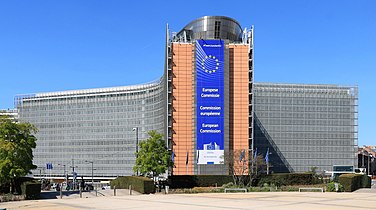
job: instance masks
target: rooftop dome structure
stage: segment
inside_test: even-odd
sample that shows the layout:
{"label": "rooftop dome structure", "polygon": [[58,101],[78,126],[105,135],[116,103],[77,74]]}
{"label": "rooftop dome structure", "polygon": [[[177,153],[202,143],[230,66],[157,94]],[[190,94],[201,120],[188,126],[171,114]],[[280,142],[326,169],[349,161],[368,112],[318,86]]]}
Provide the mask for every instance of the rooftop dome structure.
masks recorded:
{"label": "rooftop dome structure", "polygon": [[176,35],[175,39],[182,41],[188,41],[188,42],[199,39],[219,39],[228,40],[232,42],[242,42],[242,29],[239,23],[235,20],[231,18],[223,16],[205,16],[192,21],[188,24]]}

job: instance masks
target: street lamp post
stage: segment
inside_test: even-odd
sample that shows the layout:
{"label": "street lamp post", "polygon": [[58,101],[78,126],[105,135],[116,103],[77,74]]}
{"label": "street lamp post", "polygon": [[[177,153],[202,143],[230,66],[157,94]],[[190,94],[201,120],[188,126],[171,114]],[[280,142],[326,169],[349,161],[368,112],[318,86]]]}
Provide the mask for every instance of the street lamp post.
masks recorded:
{"label": "street lamp post", "polygon": [[373,161],[374,163],[374,156],[372,155],[370,155],[370,164],[369,171],[370,173],[369,174],[373,176],[372,163]]}
{"label": "street lamp post", "polygon": [[370,175],[370,154],[368,154],[368,160],[367,161],[368,165],[367,174]]}
{"label": "street lamp post", "polygon": [[87,163],[91,163],[91,170],[92,182],[92,186],[94,186],[94,185],[93,182],[94,184],[93,179],[93,170],[94,172],[93,165],[93,161],[86,161],[88,160],[84,161]]}
{"label": "street lamp post", "polygon": [[64,171],[63,172],[63,176],[65,181],[67,181],[66,178],[66,165],[64,164],[58,164],[59,166],[63,166]]}
{"label": "street lamp post", "polygon": [[[135,130],[136,136],[136,161],[138,157],[138,127],[134,127],[133,130],[134,132]],[[138,177],[138,174],[139,176],[138,169],[136,173]]]}
{"label": "street lamp post", "polygon": [[75,189],[76,185],[75,181],[76,183],[77,173],[75,172],[75,168],[77,168],[79,167],[74,165],[74,160],[72,157],[72,166],[69,167],[72,168],[72,174],[73,178],[72,176],[73,180],[73,189]]}

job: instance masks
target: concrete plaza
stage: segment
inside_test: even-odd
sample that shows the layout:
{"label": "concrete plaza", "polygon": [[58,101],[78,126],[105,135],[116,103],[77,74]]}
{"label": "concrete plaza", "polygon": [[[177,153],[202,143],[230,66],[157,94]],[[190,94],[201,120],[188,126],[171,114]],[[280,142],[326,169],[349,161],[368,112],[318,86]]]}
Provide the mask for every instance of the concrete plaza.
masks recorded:
{"label": "concrete plaza", "polygon": [[191,210],[195,209],[252,209],[257,210],[276,209],[287,210],[302,209],[306,210],[317,209],[323,210],[330,209],[346,210],[363,209],[376,209],[376,193],[371,192],[343,193],[329,193],[307,192],[302,193],[294,192],[268,192],[246,193],[232,193],[226,194],[222,193],[212,194],[207,193],[197,194],[175,194],[127,195],[123,193],[119,196],[106,196],[96,197],[84,196],[84,198],[74,197],[59,199],[52,199],[36,200],[13,202],[0,203],[0,208],[6,208],[7,210],[16,209],[30,209],[46,210],[55,209],[59,210],[90,209],[174,209],[187,209]]}

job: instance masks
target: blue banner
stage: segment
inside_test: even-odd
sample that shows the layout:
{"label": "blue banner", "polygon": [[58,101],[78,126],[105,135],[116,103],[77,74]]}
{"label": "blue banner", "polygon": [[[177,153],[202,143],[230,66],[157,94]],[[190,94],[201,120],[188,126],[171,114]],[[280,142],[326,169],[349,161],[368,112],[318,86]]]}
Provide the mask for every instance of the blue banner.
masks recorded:
{"label": "blue banner", "polygon": [[196,40],[196,87],[197,131],[197,164],[223,164],[224,146],[224,42],[221,40]]}
{"label": "blue banner", "polygon": [[46,169],[53,169],[53,167],[52,163],[46,163]]}

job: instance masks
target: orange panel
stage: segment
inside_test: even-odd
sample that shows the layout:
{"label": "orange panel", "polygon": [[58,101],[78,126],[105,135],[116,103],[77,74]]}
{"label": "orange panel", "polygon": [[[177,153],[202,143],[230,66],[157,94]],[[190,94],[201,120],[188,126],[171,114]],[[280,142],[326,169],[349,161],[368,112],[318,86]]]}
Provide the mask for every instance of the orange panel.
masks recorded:
{"label": "orange panel", "polygon": [[[234,153],[244,150],[248,150],[249,147],[248,142],[248,119],[249,113],[248,109],[249,91],[248,83],[249,79],[248,56],[248,45],[229,45],[230,53],[230,59],[229,63],[230,73],[230,91],[234,94],[230,98],[230,113],[231,117],[230,126],[230,144],[232,144],[233,152]],[[233,58],[231,61],[231,57]]]}
{"label": "orange panel", "polygon": [[[194,68],[193,63],[193,44],[183,44],[173,43],[172,46],[173,55],[172,59],[175,66],[173,66],[172,70],[176,77],[172,82],[175,89],[173,89],[173,95],[175,98],[173,105],[175,112],[173,112],[173,117],[175,121],[173,124],[173,129],[175,132],[172,137],[174,144],[173,148],[176,156],[175,159],[175,167],[173,170],[173,175],[193,174],[193,147],[194,143],[193,134],[193,119],[194,109],[193,104],[194,100],[193,93],[194,95],[193,79],[194,77],[193,72]],[[187,151],[188,153],[188,165],[186,165]]]}

